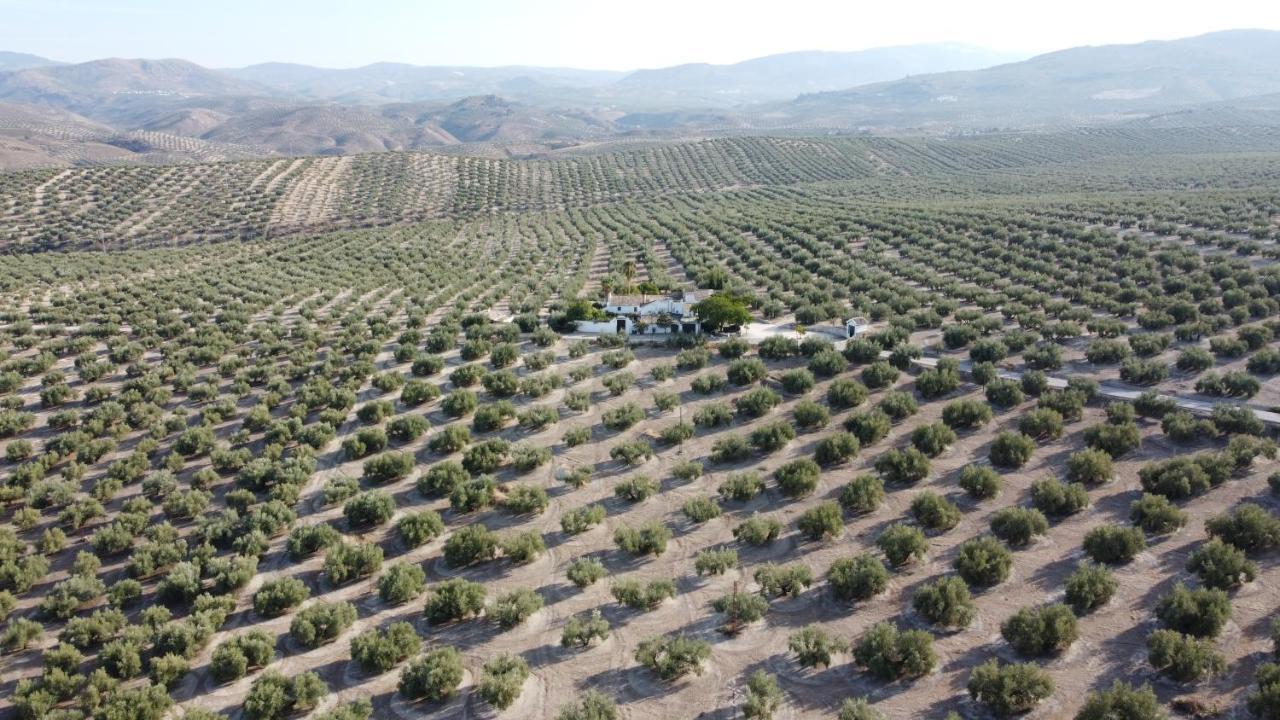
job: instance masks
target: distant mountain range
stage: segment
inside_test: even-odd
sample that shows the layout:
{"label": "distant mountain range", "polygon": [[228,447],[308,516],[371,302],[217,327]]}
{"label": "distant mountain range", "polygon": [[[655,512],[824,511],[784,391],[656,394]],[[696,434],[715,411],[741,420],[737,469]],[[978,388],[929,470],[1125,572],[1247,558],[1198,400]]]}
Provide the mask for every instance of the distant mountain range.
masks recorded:
{"label": "distant mountain range", "polygon": [[[939,44],[882,48],[845,53],[801,52],[769,56],[729,65],[692,64],[626,73],[518,66],[497,68],[429,67],[387,63],[337,70],[276,62],[229,70],[210,69],[182,60],[108,59],[70,65],[18,53],[0,53],[0,168],[38,163],[58,164],[121,161],[170,161],[186,157],[237,157],[245,153],[338,154],[452,146],[495,155],[537,155],[584,143],[641,139],[653,140],[747,132],[813,132],[946,133],[1124,123],[1151,125],[1274,124],[1280,89],[1280,31],[1238,30],[1168,41],[1069,49],[1024,59],[965,45]],[[107,143],[77,156],[72,135]]]}
{"label": "distant mountain range", "polygon": [[808,95],[771,109],[788,122],[827,125],[853,121],[870,128],[987,127],[1020,127],[1044,125],[1073,125],[1131,119],[1178,108],[1280,92],[1280,31],[1242,30],[1215,33],[1181,40],[1070,49],[981,70],[922,75],[834,92]]}

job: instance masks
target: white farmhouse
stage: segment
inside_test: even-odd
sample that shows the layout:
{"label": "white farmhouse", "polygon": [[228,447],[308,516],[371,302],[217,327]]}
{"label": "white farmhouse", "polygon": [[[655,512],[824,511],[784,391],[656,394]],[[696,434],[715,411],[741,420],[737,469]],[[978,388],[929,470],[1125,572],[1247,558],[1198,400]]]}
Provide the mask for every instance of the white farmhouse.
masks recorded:
{"label": "white farmhouse", "polygon": [[593,333],[655,334],[684,333],[697,333],[701,331],[700,323],[692,308],[697,303],[711,295],[711,291],[705,290],[688,291],[679,290],[669,294],[653,295],[627,295],[610,293],[602,303],[597,303],[598,307],[610,316],[610,320],[595,322],[579,322],[576,329],[580,332]]}

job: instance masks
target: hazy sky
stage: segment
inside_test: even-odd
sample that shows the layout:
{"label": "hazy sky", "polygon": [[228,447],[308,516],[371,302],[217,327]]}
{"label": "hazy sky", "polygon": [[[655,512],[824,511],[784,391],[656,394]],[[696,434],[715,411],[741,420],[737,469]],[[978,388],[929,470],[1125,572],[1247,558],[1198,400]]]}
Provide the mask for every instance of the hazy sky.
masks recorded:
{"label": "hazy sky", "polygon": [[897,0],[869,2],[854,0],[643,0],[623,3],[616,0],[358,0],[0,0],[0,49],[29,52],[71,62],[107,57],[179,57],[217,68],[271,61],[283,61],[346,68],[377,61],[486,66],[521,64],[622,70],[694,62],[732,62],[761,55],[796,50],[852,50],[878,46],[944,41],[968,42],[1000,50],[1040,52],[1072,46],[1173,38],[1241,27],[1280,29],[1280,2],[1261,0],[1184,1],[1078,0],[1036,3],[1025,0]]}

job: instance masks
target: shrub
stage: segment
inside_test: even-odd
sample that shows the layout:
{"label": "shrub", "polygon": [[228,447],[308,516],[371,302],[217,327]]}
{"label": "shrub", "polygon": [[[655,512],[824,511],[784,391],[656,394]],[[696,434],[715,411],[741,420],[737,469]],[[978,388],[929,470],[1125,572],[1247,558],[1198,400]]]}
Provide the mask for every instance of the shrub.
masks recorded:
{"label": "shrub", "polygon": [[620,549],[633,555],[660,555],[665,551],[667,544],[671,537],[671,531],[664,525],[657,521],[651,521],[638,527],[619,527],[614,534],[614,542]]}
{"label": "shrub", "polygon": [[[244,716],[250,720],[279,720],[290,714],[304,711],[314,707],[328,691],[327,684],[313,672],[307,672],[288,678],[276,671],[268,671],[255,680],[244,701]],[[119,717],[133,717],[132,712]]]}
{"label": "shrub", "polygon": [[1106,566],[1082,561],[1065,582],[1065,600],[1077,614],[1084,614],[1108,603],[1118,588],[1118,583],[1113,574]]}
{"label": "shrub", "polygon": [[786,463],[775,470],[774,477],[783,493],[790,498],[797,498],[809,495],[816,489],[820,473],[820,466],[812,460],[801,459]]}
{"label": "shrub", "polygon": [[916,560],[924,559],[927,549],[927,542],[922,532],[917,528],[899,523],[892,525],[883,531],[876,540],[877,547],[883,552],[891,565],[900,566]]}
{"label": "shrub", "polygon": [[1031,438],[1019,433],[1009,432],[1001,432],[993,442],[989,452],[989,457],[992,463],[997,466],[1017,469],[1021,467],[1031,458],[1035,445]]}
{"label": "shrub", "polygon": [[821,465],[828,466],[844,463],[855,457],[860,449],[860,444],[857,438],[848,432],[837,432],[818,441],[815,447],[815,461]]}
{"label": "shrub", "polygon": [[606,516],[606,510],[600,505],[594,504],[573,509],[565,513],[561,519],[561,528],[567,535],[576,535],[588,530],[603,522]]}
{"label": "shrub", "polygon": [[781,523],[774,519],[757,516],[752,517],[736,526],[733,530],[734,538],[740,542],[752,545],[763,545],[773,541],[780,536],[782,528]]}
{"label": "shrub", "polygon": [[545,551],[545,545],[541,535],[536,531],[531,530],[509,534],[499,542],[499,547],[506,558],[515,564],[526,564],[533,561]]}
{"label": "shrub", "polygon": [[890,449],[878,457],[872,465],[875,469],[887,483],[907,484],[914,484],[925,478],[929,471],[929,461],[927,456],[913,447],[904,450]]}
{"label": "shrub", "polygon": [[473,616],[478,616],[485,608],[485,589],[483,585],[459,578],[452,578],[436,585],[431,590],[424,607],[424,614],[429,623],[438,624],[457,621]]}
{"label": "shrub", "polygon": [[365,461],[363,465],[363,478],[369,482],[381,484],[400,479],[408,475],[412,470],[415,464],[412,453],[404,453],[388,452]]}
{"label": "shrub", "polygon": [[729,406],[719,401],[702,405],[694,414],[693,419],[694,424],[705,428],[722,426],[732,422],[733,413]]}
{"label": "shrub", "polygon": [[606,411],[601,415],[602,423],[608,428],[615,431],[620,431],[629,428],[644,419],[644,411],[637,405],[633,403],[626,403]]}
{"label": "shrub", "polygon": [[791,424],[785,421],[778,421],[763,425],[753,430],[750,435],[750,444],[762,453],[771,453],[783,448],[786,444],[795,438],[795,431]]}
{"label": "shrub", "polygon": [[1063,430],[1063,416],[1055,410],[1044,408],[1038,408],[1028,412],[1019,421],[1019,432],[1028,437],[1038,440],[1055,440],[1061,437]]}
{"label": "shrub", "polygon": [[993,406],[1006,408],[1021,404],[1024,400],[1024,393],[1018,381],[1005,379],[995,379],[987,384],[984,391],[987,399]]}
{"label": "shrub", "polygon": [[797,528],[809,540],[818,540],[834,538],[842,533],[844,526],[841,508],[837,503],[828,501],[818,504],[802,513],[797,522]]}
{"label": "shrub", "polygon": [[1219,634],[1231,615],[1231,603],[1225,591],[1220,589],[1202,588],[1189,590],[1179,582],[1169,594],[1162,596],[1158,601],[1155,609],[1156,615],[1164,625],[1171,629],[1190,636],[1212,638]]}
{"label": "shrub", "polygon": [[249,668],[261,668],[270,663],[275,651],[275,639],[260,630],[253,630],[231,638],[220,644],[211,657],[210,664],[211,675],[219,682],[229,682],[244,676]]}
{"label": "shrub", "polygon": [[680,422],[663,429],[660,435],[662,442],[668,445],[674,445],[679,444],[693,437],[695,433],[694,426],[688,423]]}
{"label": "shrub", "polygon": [[1125,382],[1137,385],[1153,385],[1166,379],[1168,375],[1168,366],[1158,361],[1142,360],[1131,358],[1123,362],[1120,369],[1120,379]]}
{"label": "shrub", "polygon": [[673,680],[689,673],[697,675],[702,673],[702,663],[710,656],[711,648],[705,641],[697,640],[684,635],[657,637],[642,641],[635,652],[635,660],[665,680]]}
{"label": "shrub", "polygon": [[847,651],[849,647],[847,642],[842,639],[833,637],[820,627],[811,625],[803,628],[788,638],[788,648],[796,657],[797,663],[803,667],[809,668],[816,667],[830,667],[833,654]]}
{"label": "shrub", "polygon": [[698,575],[720,575],[731,569],[737,567],[738,563],[737,551],[731,548],[711,549],[699,551],[695,558],[695,570]]}
{"label": "shrub", "polygon": [[962,579],[971,585],[983,587],[993,586],[1007,579],[1012,563],[1012,556],[1009,550],[992,536],[981,536],[967,541],[960,545],[953,565]]}
{"label": "shrub", "polygon": [[736,634],[747,624],[757,621],[763,618],[769,607],[768,601],[761,595],[754,593],[739,592],[735,590],[715,600],[712,605],[716,611],[725,615],[725,622],[721,629],[728,634]]}
{"label": "shrub", "polygon": [[880,680],[887,682],[903,678],[917,678],[925,675],[933,669],[937,661],[933,648],[932,636],[926,632],[916,630],[900,631],[889,622],[881,622],[871,627],[858,641],[852,650],[855,663]]}
{"label": "shrub", "polygon": [[727,379],[724,375],[713,373],[704,373],[693,380],[691,384],[691,389],[699,394],[708,395],[722,390],[727,384]]}
{"label": "shrub", "polygon": [[1140,688],[1116,679],[1106,690],[1089,693],[1084,704],[1075,716],[1075,720],[1166,720],[1164,709],[1150,685],[1144,685]]}
{"label": "shrub", "polygon": [[1055,687],[1051,676],[1032,663],[1002,664],[993,659],[974,668],[967,683],[968,694],[976,701],[988,705],[998,715],[1012,715],[1027,712],[1054,693]]}
{"label": "shrub", "polygon": [[347,502],[343,509],[344,515],[349,523],[354,527],[377,525],[388,522],[395,512],[395,500],[388,494],[377,489],[359,494]]}
{"label": "shrub", "polygon": [[879,389],[894,384],[901,372],[887,362],[878,360],[866,366],[861,373],[861,381],[864,386],[871,389]]}
{"label": "shrub", "polygon": [[628,465],[639,465],[653,456],[653,449],[647,441],[637,439],[617,445],[610,449],[610,459]]}
{"label": "shrub", "polygon": [[496,481],[492,475],[485,474],[469,478],[454,487],[449,497],[451,511],[461,514],[470,513],[491,507],[496,499]]}
{"label": "shrub", "polygon": [[387,433],[389,437],[400,442],[409,442],[415,440],[424,434],[429,428],[429,424],[425,418],[415,415],[407,415],[396,418],[387,425]]}
{"label": "shrub", "polygon": [[747,440],[740,435],[728,434],[713,442],[710,458],[713,462],[722,463],[731,463],[744,461],[751,456],[751,447]]}
{"label": "shrub", "polygon": [[813,373],[807,369],[802,368],[783,373],[779,378],[784,390],[788,393],[797,395],[806,393],[815,387],[815,378]]}
{"label": "shrub", "polygon": [[573,647],[580,648],[589,646],[594,639],[606,640],[610,633],[610,626],[598,609],[592,611],[588,617],[577,615],[570,617],[566,622],[562,631],[561,646],[568,648]]}
{"label": "shrub", "polygon": [[768,373],[767,367],[759,359],[751,358],[739,358],[730,362],[726,372],[726,375],[730,382],[740,386],[758,382],[766,377]]}
{"label": "shrub", "polygon": [[1153,668],[1181,682],[1192,682],[1217,675],[1224,671],[1226,664],[1224,658],[1214,650],[1212,645],[1209,641],[1197,639],[1168,629],[1161,629],[1153,632],[1147,639],[1148,659]]}
{"label": "shrub", "polygon": [[497,537],[481,524],[472,524],[456,530],[446,541],[443,550],[443,556],[450,567],[462,567],[493,559],[497,549]]}
{"label": "shrub", "polygon": [[1030,656],[1056,654],[1068,648],[1078,637],[1078,626],[1075,614],[1065,604],[1053,604],[1033,608],[1029,607],[1022,608],[1002,623],[1001,632],[1005,640],[1021,654]]}
{"label": "shrub", "polygon": [[415,563],[402,563],[391,566],[379,579],[378,588],[380,598],[385,602],[398,605],[403,603],[420,595],[425,586],[426,576],[421,566]]}
{"label": "shrub", "polygon": [[1231,514],[1221,514],[1206,520],[1205,527],[1209,534],[1248,553],[1260,552],[1280,544],[1280,518],[1276,518],[1261,506],[1251,503],[1241,503]]}
{"label": "shrub", "polygon": [[398,693],[407,699],[437,702],[453,695],[462,681],[464,672],[461,655],[456,649],[450,646],[437,646],[409,663],[402,671],[397,686]]}
{"label": "shrub", "polygon": [[730,473],[725,480],[718,487],[717,492],[724,500],[739,501],[747,501],[764,490],[765,484],[759,473],[752,471],[743,471],[745,472]]}
{"label": "shrub", "polygon": [[826,397],[828,404],[834,409],[841,410],[856,407],[866,401],[868,394],[868,389],[857,381],[847,378],[836,378],[828,387]]}
{"label": "shrub", "polygon": [[656,608],[667,599],[674,598],[677,593],[675,585],[672,581],[663,579],[652,580],[643,584],[636,580],[627,579],[615,583],[611,589],[611,593],[617,602],[633,609],[648,611]]}
{"label": "shrub", "polygon": [[779,404],[783,398],[768,388],[760,387],[744,393],[733,402],[739,414],[755,418],[762,417]]}
{"label": "shrub", "polygon": [[1024,372],[1019,382],[1019,386],[1023,392],[1034,397],[1046,392],[1049,388],[1048,378],[1045,373],[1040,370],[1031,370]]}
{"label": "shrub", "polygon": [[[837,716],[837,720],[883,720],[883,716],[874,709],[865,697],[851,698],[844,700]],[[951,715],[948,715],[948,720],[952,720]]]}
{"label": "shrub", "polygon": [[1198,548],[1191,555],[1185,569],[1194,573],[1207,588],[1229,589],[1254,580],[1258,573],[1258,566],[1252,561],[1248,560],[1243,550],[1214,538]]}
{"label": "shrub", "polygon": [[1067,476],[1070,481],[1075,483],[1096,484],[1108,481],[1114,474],[1111,455],[1101,450],[1093,449],[1086,449],[1072,454],[1067,461]]}
{"label": "shrub", "polygon": [[944,423],[931,423],[916,427],[911,436],[911,441],[914,447],[930,457],[935,457],[943,452],[948,446],[956,441],[956,433]]}
{"label": "shrub", "polygon": [[509,629],[522,623],[543,607],[543,599],[537,592],[526,588],[518,588],[507,592],[497,597],[492,605],[486,612],[500,627]]}
{"label": "shrub", "polygon": [[1249,695],[1246,701],[1246,706],[1252,715],[1262,718],[1275,718],[1280,712],[1280,666],[1274,663],[1264,663],[1259,666],[1255,675],[1258,691]]}
{"label": "shrub", "polygon": [[586,587],[601,579],[607,575],[607,571],[601,562],[594,558],[585,557],[575,559],[566,570],[566,577],[578,587]]}
{"label": "shrub", "polygon": [[909,393],[891,391],[884,394],[877,406],[891,421],[898,422],[917,413],[919,408],[915,400]]}
{"label": "shrub", "polygon": [[933,582],[922,585],[913,593],[912,606],[915,611],[934,625],[947,628],[964,628],[969,626],[977,612],[968,588],[964,581],[957,577],[944,577]]}
{"label": "shrub", "polygon": [[255,593],[253,597],[253,606],[256,613],[263,617],[277,617],[287,612],[301,603],[309,597],[311,591],[302,581],[295,578],[280,578],[266,581]]}
{"label": "shrub", "polygon": [[930,491],[923,491],[914,497],[910,506],[910,511],[913,517],[921,526],[933,531],[944,531],[949,530],[957,525],[962,517],[958,507],[944,498]]}
{"label": "shrub", "polygon": [[976,499],[987,499],[994,498],[1000,491],[1002,484],[1000,477],[993,469],[987,466],[973,465],[968,465],[960,472],[959,483],[960,487],[970,496]]}
{"label": "shrub", "polygon": [[1053,477],[1032,482],[1031,489],[1031,497],[1034,507],[1046,515],[1054,517],[1066,517],[1082,510],[1089,505],[1089,497],[1083,485],[1078,483],[1064,484]]}
{"label": "shrub", "polygon": [[295,615],[290,626],[290,634],[299,642],[310,647],[316,647],[333,641],[357,619],[356,610],[351,604],[344,602],[327,603],[321,602],[304,608]]}
{"label": "shrub", "polygon": [[1022,546],[1031,542],[1034,538],[1045,534],[1049,528],[1046,518],[1039,510],[1019,507],[1008,507],[1000,510],[993,515],[990,526],[994,535],[1012,546]]}
{"label": "shrub", "polygon": [[1122,526],[1117,524],[1099,525],[1087,532],[1084,538],[1083,545],[1086,554],[1096,562],[1111,564],[1123,564],[1129,562],[1146,547],[1144,536],[1139,528]]}
{"label": "shrub", "polygon": [[1185,457],[1174,458],[1163,462],[1150,464],[1139,469],[1139,477],[1142,488],[1145,492],[1157,494],[1173,499],[1181,499],[1205,492],[1215,484],[1204,463],[1199,461],[1200,455],[1193,458]]}
{"label": "shrub", "polygon": [[[746,698],[742,708],[744,717],[750,720],[771,720],[782,703],[784,697],[775,677],[761,670],[756,670],[748,679],[747,683]],[[844,359],[832,351],[830,354],[835,355],[843,363]]]}
{"label": "shrub", "polygon": [[358,634],[351,639],[350,646],[351,657],[366,672],[383,673],[418,653],[421,647],[421,640],[411,623],[400,621],[383,628],[375,628]]}
{"label": "shrub", "polygon": [[1134,450],[1140,445],[1141,438],[1137,426],[1132,421],[1118,424],[1104,423],[1087,428],[1084,434],[1085,442],[1092,448],[1105,452],[1112,457],[1118,457]]}
{"label": "shrub", "polygon": [[878,509],[883,502],[885,496],[883,482],[879,477],[867,474],[857,476],[842,488],[839,497],[839,502],[844,509],[853,513],[870,513]]}
{"label": "shrub", "polygon": [[657,481],[647,476],[641,475],[634,475],[615,485],[614,492],[616,497],[632,502],[641,502],[656,494],[659,490],[659,485]]}
{"label": "shrub", "polygon": [[889,574],[880,559],[868,554],[863,554],[849,558],[842,558],[834,561],[828,570],[827,579],[834,595],[841,600],[848,601],[869,599],[888,588]]}
{"label": "shrub", "polygon": [[465,448],[471,439],[470,430],[463,424],[454,424],[446,427],[439,433],[432,437],[428,444],[429,448],[434,452],[444,454],[460,451]]}
{"label": "shrub", "polygon": [[1173,532],[1184,526],[1188,519],[1186,514],[1171,503],[1168,499],[1163,496],[1144,493],[1140,499],[1131,503],[1129,516],[1131,521],[1148,533],[1155,534],[1165,534]]}
{"label": "shrub", "polygon": [[892,427],[890,418],[881,410],[877,408],[850,417],[845,423],[845,429],[854,435],[863,446],[869,445],[887,436]]}
{"label": "shrub", "polygon": [[993,416],[990,406],[977,400],[969,399],[954,400],[943,407],[942,422],[951,429],[958,430],[978,428],[990,422]]}
{"label": "shrub", "polygon": [[1167,414],[1161,420],[1162,431],[1173,440],[1180,443],[1190,443],[1205,439],[1216,438],[1219,434],[1218,429],[1211,420],[1197,418],[1187,411],[1178,410]]}
{"label": "shrub", "polygon": [[812,430],[824,427],[830,422],[830,414],[826,407],[809,400],[801,400],[794,405],[793,416],[797,426],[805,430]]}

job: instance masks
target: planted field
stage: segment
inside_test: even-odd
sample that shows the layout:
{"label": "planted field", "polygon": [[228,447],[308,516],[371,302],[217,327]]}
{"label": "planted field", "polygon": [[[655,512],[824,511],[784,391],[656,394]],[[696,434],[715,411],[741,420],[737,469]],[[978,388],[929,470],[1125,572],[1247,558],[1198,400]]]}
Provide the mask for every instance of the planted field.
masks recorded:
{"label": "planted field", "polygon": [[[0,711],[24,718],[314,717],[795,717],[1155,717],[1189,708],[1238,717],[1276,712],[1268,667],[1280,635],[1280,478],[1271,414],[1280,402],[1280,277],[1276,241],[1280,208],[1262,154],[1221,158],[1222,186],[1187,190],[1177,160],[1119,168],[1129,137],[1086,139],[1111,151],[1100,185],[1074,188],[1042,167],[1071,137],[1048,142],[743,139],[527,164],[407,154],[5,176],[15,193],[5,225],[26,251],[59,244],[43,219],[148,239],[146,249],[14,253],[0,259],[0,425],[5,523],[0,532]],[[700,288],[751,299],[751,339],[686,337],[663,344],[573,333],[601,292]],[[231,217],[265,225],[396,225],[169,246],[160,240],[180,226],[193,238],[235,231]],[[848,342],[825,331],[853,314],[871,320],[867,335]],[[107,185],[132,198],[104,214]],[[1117,705],[1149,714],[1106,714]]]}
{"label": "planted field", "polygon": [[520,161],[409,152],[286,160],[258,160],[197,165],[100,167],[13,173],[0,176],[0,241],[7,250],[144,247],[197,241],[271,237],[292,232],[326,230],[512,212],[553,210],[747,187],[776,187],[818,183],[852,183],[858,197],[891,199],[1041,192],[1136,189],[1274,187],[1280,135],[1273,127],[1234,131],[1207,128],[1157,131],[1116,130],[959,138],[728,138],[546,160]]}

